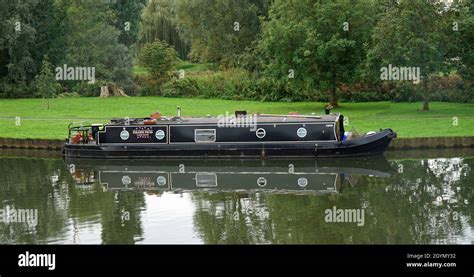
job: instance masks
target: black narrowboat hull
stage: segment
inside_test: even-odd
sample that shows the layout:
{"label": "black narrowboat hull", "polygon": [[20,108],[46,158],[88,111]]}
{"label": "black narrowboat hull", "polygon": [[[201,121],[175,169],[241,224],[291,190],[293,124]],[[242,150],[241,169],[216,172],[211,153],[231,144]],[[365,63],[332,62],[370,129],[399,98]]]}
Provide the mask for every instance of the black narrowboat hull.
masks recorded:
{"label": "black narrowboat hull", "polygon": [[385,129],[374,134],[362,137],[344,141],[337,141],[337,140],[314,142],[305,141],[283,142],[262,142],[226,143],[213,142],[215,143],[194,143],[166,144],[152,143],[148,144],[138,143],[88,144],[76,144],[66,143],[64,149],[64,155],[69,158],[106,159],[149,159],[184,158],[227,158],[231,157],[246,158],[253,158],[257,157],[266,158],[305,157],[319,157],[323,158],[334,157],[363,156],[381,154],[386,150],[392,139],[396,137],[396,133],[389,129]]}

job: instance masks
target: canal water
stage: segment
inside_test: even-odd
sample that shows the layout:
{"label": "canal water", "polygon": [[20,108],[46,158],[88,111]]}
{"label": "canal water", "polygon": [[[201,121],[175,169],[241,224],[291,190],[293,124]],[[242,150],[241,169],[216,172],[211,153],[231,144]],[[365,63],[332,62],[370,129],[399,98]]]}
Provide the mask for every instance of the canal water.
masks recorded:
{"label": "canal water", "polygon": [[360,159],[292,160],[232,160],[110,161],[64,160],[55,152],[0,150],[0,244],[474,244],[474,149],[459,150],[387,152],[385,156]]}

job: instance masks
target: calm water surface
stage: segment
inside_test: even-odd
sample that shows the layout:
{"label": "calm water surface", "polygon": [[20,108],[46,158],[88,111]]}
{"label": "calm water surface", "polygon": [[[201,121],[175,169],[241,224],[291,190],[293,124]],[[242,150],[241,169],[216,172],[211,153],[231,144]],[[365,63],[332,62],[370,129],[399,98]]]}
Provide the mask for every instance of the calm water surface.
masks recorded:
{"label": "calm water surface", "polygon": [[[53,153],[41,152],[0,150],[0,244],[30,243],[41,244],[219,244],[297,244],[301,243],[322,244],[474,244],[474,216],[474,153],[472,149],[452,151],[434,151],[388,152],[385,158],[322,160],[226,160],[128,161],[90,161],[64,160]],[[29,208],[37,211],[37,220],[13,221],[11,212]]]}

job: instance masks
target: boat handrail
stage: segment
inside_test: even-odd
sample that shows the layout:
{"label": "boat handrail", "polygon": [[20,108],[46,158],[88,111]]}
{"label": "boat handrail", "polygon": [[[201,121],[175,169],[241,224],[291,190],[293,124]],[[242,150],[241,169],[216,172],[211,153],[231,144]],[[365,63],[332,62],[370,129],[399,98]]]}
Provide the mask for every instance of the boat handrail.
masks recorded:
{"label": "boat handrail", "polygon": [[299,115],[291,114],[287,115],[273,114],[255,114],[258,116],[275,117],[290,117],[303,118],[307,118],[322,119],[322,116],[310,115]]}

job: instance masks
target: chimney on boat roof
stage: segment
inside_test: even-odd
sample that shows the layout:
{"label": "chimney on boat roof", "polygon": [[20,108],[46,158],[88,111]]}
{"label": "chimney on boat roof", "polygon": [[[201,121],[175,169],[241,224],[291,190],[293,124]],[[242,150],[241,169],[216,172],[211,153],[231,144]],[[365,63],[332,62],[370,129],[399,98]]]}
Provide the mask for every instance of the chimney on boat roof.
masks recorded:
{"label": "chimney on boat roof", "polygon": [[181,117],[181,107],[179,106],[177,106],[177,117]]}
{"label": "chimney on boat roof", "polygon": [[243,110],[238,110],[236,111],[235,112],[235,117],[245,117],[247,115],[247,111]]}

